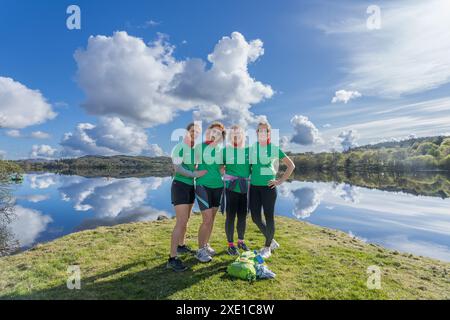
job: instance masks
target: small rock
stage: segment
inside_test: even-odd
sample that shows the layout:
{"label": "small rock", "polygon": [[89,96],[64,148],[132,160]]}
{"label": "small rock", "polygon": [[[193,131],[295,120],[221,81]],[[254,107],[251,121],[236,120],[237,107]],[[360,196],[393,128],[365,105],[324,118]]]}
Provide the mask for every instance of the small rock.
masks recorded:
{"label": "small rock", "polygon": [[417,288],[420,290],[425,291],[428,289],[426,287],[422,286],[421,286]]}
{"label": "small rock", "polygon": [[167,220],[168,218],[168,217],[164,215],[160,215],[157,217],[157,221]]}

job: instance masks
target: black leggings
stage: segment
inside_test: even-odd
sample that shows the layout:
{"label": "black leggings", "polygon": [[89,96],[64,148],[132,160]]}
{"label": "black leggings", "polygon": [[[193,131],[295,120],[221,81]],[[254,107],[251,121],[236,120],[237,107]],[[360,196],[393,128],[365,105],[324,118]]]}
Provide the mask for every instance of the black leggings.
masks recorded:
{"label": "black leggings", "polygon": [[228,242],[234,242],[234,234],[235,220],[237,215],[237,231],[239,240],[244,240],[245,232],[246,228],[247,208],[247,194],[242,194],[234,191],[226,190],[226,214],[225,229],[227,237]]}
{"label": "black leggings", "polygon": [[[277,192],[276,188],[271,189],[270,187],[266,186],[255,186],[251,185],[250,188],[250,199],[249,197],[250,204],[249,206],[253,222],[256,224],[265,237],[265,246],[268,247],[270,246],[275,234],[275,227],[274,214],[275,204],[277,196]],[[265,222],[263,221],[262,216],[262,209],[264,213]]]}

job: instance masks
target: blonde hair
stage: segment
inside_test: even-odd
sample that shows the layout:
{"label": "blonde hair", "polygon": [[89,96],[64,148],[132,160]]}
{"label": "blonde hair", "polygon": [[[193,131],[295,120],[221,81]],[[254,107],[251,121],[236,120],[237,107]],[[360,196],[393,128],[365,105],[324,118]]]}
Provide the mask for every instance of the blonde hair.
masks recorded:
{"label": "blonde hair", "polygon": [[258,123],[257,130],[256,129],[257,133],[259,131],[261,126],[265,126],[266,127],[268,132],[270,132],[272,128],[269,122],[267,121],[261,121]]}
{"label": "blonde hair", "polygon": [[243,131],[243,129],[240,125],[234,124],[236,125],[232,125],[230,128],[230,132],[232,130],[239,130]]}
{"label": "blonde hair", "polygon": [[225,130],[225,126],[220,122],[216,121],[214,122],[208,126],[208,129],[211,129],[217,127],[221,129],[221,130]]}
{"label": "blonde hair", "polygon": [[228,133],[229,138],[231,138],[231,135],[233,131],[237,130],[243,133],[244,131],[244,129],[239,125],[235,124],[233,125],[228,129],[230,129]]}
{"label": "blonde hair", "polygon": [[226,134],[226,132],[224,124],[220,122],[216,121],[214,122],[208,126],[208,129],[219,128],[222,132],[222,137],[225,138]]}

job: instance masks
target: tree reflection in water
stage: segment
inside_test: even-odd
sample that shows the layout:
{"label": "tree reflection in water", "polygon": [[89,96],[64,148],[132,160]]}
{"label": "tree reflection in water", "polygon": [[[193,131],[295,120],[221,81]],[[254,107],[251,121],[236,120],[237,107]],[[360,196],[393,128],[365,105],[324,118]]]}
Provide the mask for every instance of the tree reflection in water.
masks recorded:
{"label": "tree reflection in water", "polygon": [[304,172],[295,172],[294,180],[314,182],[329,182],[342,183],[372,189],[395,192],[402,192],[416,195],[431,196],[445,199],[450,197],[450,175],[446,172],[419,172],[409,173],[387,172],[379,172],[375,173],[365,172],[334,171],[334,172],[308,171]]}
{"label": "tree reflection in water", "polygon": [[0,181],[0,257],[10,254],[14,252],[19,249],[19,244],[17,240],[15,240],[9,226],[15,218],[15,213],[14,209],[15,199],[12,194],[10,187],[10,183],[4,181]]}

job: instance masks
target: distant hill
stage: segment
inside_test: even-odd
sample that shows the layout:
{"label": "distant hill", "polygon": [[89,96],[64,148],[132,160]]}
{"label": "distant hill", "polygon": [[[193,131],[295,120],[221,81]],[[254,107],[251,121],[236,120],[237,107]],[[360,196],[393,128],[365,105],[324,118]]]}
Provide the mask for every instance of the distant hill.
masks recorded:
{"label": "distant hill", "polygon": [[143,175],[166,176],[171,175],[172,171],[171,161],[170,157],[153,157],[117,155],[119,156],[85,156],[78,158],[63,159],[47,161],[25,160],[21,160],[15,161],[18,165],[22,167],[24,171],[47,171],[56,172],[64,174],[76,174],[86,176],[97,176],[101,175],[116,176],[126,176],[127,174],[138,175]]}
{"label": "distant hill", "polygon": [[330,171],[342,170],[371,172],[384,171],[406,171],[429,170],[441,170],[450,171],[450,137],[440,136],[434,137],[414,138],[401,141],[395,141],[385,142],[353,148],[344,152],[331,152],[315,153],[293,154],[292,157],[297,166],[298,170],[309,171],[307,170]]}
{"label": "distant hill", "polygon": [[450,138],[447,136],[435,136],[431,137],[412,138],[398,141],[391,141],[381,142],[374,144],[370,144],[362,146],[352,148],[351,150],[365,150],[369,149],[392,148],[408,148],[413,146],[414,144],[419,143],[429,142],[439,146],[445,139]]}
{"label": "distant hill", "polygon": [[[320,171],[333,171],[342,170],[371,172],[388,171],[444,170],[450,172],[450,137],[437,136],[433,137],[413,138],[400,141],[392,141],[356,147],[344,152],[333,152],[289,154],[297,165],[297,171],[315,170]],[[143,175],[168,176],[172,174],[171,157],[120,156],[86,156],[78,158],[54,160],[45,160],[35,159],[14,161],[26,171],[53,171],[66,174],[79,174],[85,176],[97,176],[101,175],[116,176]]]}

